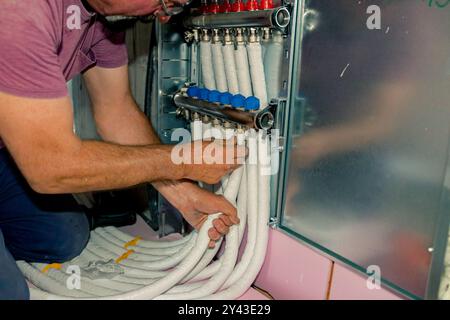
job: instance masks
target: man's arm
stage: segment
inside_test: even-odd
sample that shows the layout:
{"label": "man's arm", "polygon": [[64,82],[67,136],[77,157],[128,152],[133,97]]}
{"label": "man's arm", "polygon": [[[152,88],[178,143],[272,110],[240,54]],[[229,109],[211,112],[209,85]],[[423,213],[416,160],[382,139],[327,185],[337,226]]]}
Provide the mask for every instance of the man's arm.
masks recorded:
{"label": "man's arm", "polygon": [[152,145],[161,143],[159,138],[153,129],[149,120],[146,116],[140,109],[133,97],[129,86],[128,67],[125,66],[114,69],[110,69],[97,67],[91,69],[84,73],[84,77],[88,90],[98,131],[103,140],[124,145]]}
{"label": "man's arm", "polygon": [[68,97],[55,99],[34,99],[17,97],[0,92],[0,135],[32,188],[41,193],[76,193],[100,190],[124,188],[150,181],[187,179],[202,180],[205,175],[199,171],[210,171],[210,175],[206,180],[210,179],[219,181],[220,177],[236,165],[201,166],[201,170],[193,165],[176,165],[171,160],[171,147],[159,145],[143,146],[124,146],[111,143],[87,141],[81,141],[73,132],[73,116],[71,103]]}
{"label": "man's arm", "polygon": [[2,138],[32,188],[41,193],[73,193],[89,191],[129,187],[147,181],[152,181],[164,179],[181,179],[184,174],[182,166],[177,166],[170,161],[171,149],[166,146],[156,145],[152,146],[130,147],[107,143],[88,141],[82,141],[76,137],[72,130],[73,122],[71,105],[68,98],[46,100],[20,98],[0,93],[0,130]]}

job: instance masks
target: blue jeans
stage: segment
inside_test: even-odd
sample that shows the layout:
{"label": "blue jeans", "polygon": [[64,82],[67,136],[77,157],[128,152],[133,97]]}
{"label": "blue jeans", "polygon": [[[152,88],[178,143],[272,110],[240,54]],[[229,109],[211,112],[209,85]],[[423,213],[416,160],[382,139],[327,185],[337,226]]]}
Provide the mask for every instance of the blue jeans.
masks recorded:
{"label": "blue jeans", "polygon": [[89,237],[89,223],[83,211],[76,203],[71,195],[44,195],[38,194],[31,189],[19,171],[6,150],[2,149],[0,153],[0,300],[9,299],[20,300],[29,299],[29,292],[24,278],[16,264],[15,260],[24,260],[30,262],[52,263],[68,261],[79,255],[86,245]]}

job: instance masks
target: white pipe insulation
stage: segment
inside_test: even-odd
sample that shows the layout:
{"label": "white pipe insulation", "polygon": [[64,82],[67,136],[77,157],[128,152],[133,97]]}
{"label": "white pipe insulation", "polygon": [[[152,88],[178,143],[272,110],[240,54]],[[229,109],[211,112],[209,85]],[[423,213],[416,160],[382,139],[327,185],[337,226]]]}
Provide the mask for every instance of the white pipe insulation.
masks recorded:
{"label": "white pipe insulation", "polygon": [[281,77],[283,57],[283,38],[281,32],[274,32],[272,40],[267,43],[266,49],[266,53],[264,59],[265,71],[267,86],[267,94],[270,99],[278,97],[280,92],[281,87]]}
{"label": "white pipe insulation", "polygon": [[268,242],[270,210],[270,176],[266,173],[267,164],[270,164],[269,139],[263,131],[258,134],[258,184],[259,188],[258,197],[258,210],[259,214],[257,226],[257,239],[252,259],[242,276],[236,279],[234,283],[225,289],[219,292],[202,298],[204,299],[225,300],[230,299],[234,299],[244,294],[253,283],[262,267],[266,254]]}
{"label": "white pipe insulation", "polygon": [[221,92],[228,92],[228,87],[227,80],[225,68],[225,63],[222,51],[222,43],[218,34],[216,30],[214,35],[212,45],[211,43],[212,55],[212,59],[214,71],[215,80],[216,84],[216,89]]}
{"label": "white pipe insulation", "polygon": [[[169,242],[141,241],[133,242],[134,238],[112,227],[93,230],[91,242],[81,256],[73,261],[82,264],[91,261],[108,260],[116,258],[130,249],[134,250],[127,259],[119,263],[124,273],[109,280],[97,280],[81,279],[81,290],[70,290],[64,285],[70,276],[64,272],[71,263],[66,263],[61,271],[51,270],[46,274],[41,272],[43,264],[29,264],[25,262],[18,263],[28,280],[40,289],[32,288],[30,292],[33,299],[209,299],[223,298],[233,299],[243,294],[254,280],[264,260],[267,243],[267,228],[269,213],[269,177],[261,175],[261,163],[267,163],[268,156],[266,138],[251,129],[248,142],[250,163],[246,167],[236,170],[230,178],[225,195],[233,204],[238,198],[238,212],[241,220],[245,220],[248,212],[248,237],[246,249],[240,262],[236,266],[238,249],[244,233],[243,225],[232,227],[227,239],[225,253],[209,267],[208,266],[218,249],[207,249],[208,241],[207,231],[212,225],[212,219],[218,216],[211,216],[199,232],[180,240]],[[195,283],[175,286],[185,282],[188,275],[206,280]],[[183,257],[177,261],[168,263],[174,255]],[[198,269],[201,258],[207,257],[205,264]],[[150,257],[163,259],[146,262]],[[256,158],[258,163],[250,162]],[[238,194],[238,190],[246,191]],[[125,247],[124,244],[133,244]]]}
{"label": "white pipe insulation", "polygon": [[228,88],[229,93],[236,95],[240,93],[240,91],[237,71],[235,57],[235,52],[234,54],[235,48],[229,30],[227,30],[225,36],[224,40],[224,44],[222,48],[225,65],[225,69]]}
{"label": "white pipe insulation", "polygon": [[205,38],[209,40],[204,40],[200,41],[200,54],[202,74],[203,83],[206,88],[210,90],[216,90],[216,85],[214,73],[212,54],[212,50],[211,43],[208,38]]}
{"label": "white pipe insulation", "polygon": [[261,43],[257,41],[255,42],[250,42],[247,44],[247,48],[249,59],[250,69],[254,95],[260,100],[261,108],[262,109],[266,108],[268,105],[267,86],[265,76],[264,66],[263,62],[262,53]]}
{"label": "white pipe insulation", "polygon": [[236,65],[239,84],[239,89],[241,94],[246,97],[249,97],[253,95],[252,82],[250,72],[249,60],[248,56],[247,49],[244,42],[238,42],[237,47],[235,51],[235,61]]}

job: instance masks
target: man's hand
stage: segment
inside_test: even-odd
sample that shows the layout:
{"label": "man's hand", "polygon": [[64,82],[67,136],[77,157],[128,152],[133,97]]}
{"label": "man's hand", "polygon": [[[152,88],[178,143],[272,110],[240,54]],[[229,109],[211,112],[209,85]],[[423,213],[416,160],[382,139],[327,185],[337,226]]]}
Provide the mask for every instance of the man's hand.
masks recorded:
{"label": "man's hand", "polygon": [[235,141],[215,140],[211,142],[195,142],[189,145],[182,145],[178,148],[174,150],[173,156],[178,156],[177,151],[188,152],[190,156],[183,162],[184,170],[184,177],[190,180],[203,182],[209,184],[215,184],[221,181],[222,178],[244,164],[248,151],[246,147],[238,146]]}
{"label": "man's hand", "polygon": [[165,183],[156,183],[155,186],[162,195],[176,208],[180,211],[187,222],[197,230],[201,228],[203,224],[211,214],[221,213],[220,218],[213,220],[213,227],[207,232],[211,240],[209,245],[210,249],[215,247],[215,242],[228,233],[231,226],[240,223],[237,213],[237,209],[228,201],[222,196],[216,195],[199,187],[195,184],[191,182],[167,182]]}

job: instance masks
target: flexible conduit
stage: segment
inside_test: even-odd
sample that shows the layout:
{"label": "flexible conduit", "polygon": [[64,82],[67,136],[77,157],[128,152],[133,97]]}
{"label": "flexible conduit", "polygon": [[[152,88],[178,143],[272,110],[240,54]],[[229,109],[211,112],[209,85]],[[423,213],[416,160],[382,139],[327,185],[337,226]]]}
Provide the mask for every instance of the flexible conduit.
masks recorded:
{"label": "flexible conduit", "polygon": [[[83,254],[72,262],[84,265],[91,261],[114,259],[131,248],[136,251],[120,264],[125,273],[110,280],[99,280],[81,279],[81,290],[69,290],[65,284],[70,276],[64,272],[71,263],[64,264],[62,270],[51,270],[46,274],[41,272],[44,265],[18,262],[19,267],[30,282],[40,289],[30,288],[32,299],[209,299],[236,298],[244,293],[254,280],[263,262],[267,245],[267,224],[269,212],[269,177],[261,174],[262,164],[269,162],[267,138],[251,129],[248,142],[249,152],[249,159],[259,159],[258,164],[250,163],[232,173],[224,195],[231,201],[238,203],[238,212],[242,221],[248,218],[248,234],[247,245],[240,262],[236,265],[238,248],[243,237],[245,225],[233,226],[228,235],[224,254],[215,262],[208,266],[218,249],[207,249],[208,241],[207,230],[211,227],[214,216],[210,217],[198,234],[194,233],[180,240],[169,242],[143,241],[126,248],[122,245],[134,239],[134,238],[112,227],[102,228],[93,231],[91,241]],[[176,286],[187,279],[201,278],[206,281]],[[174,255],[184,256],[175,262],[173,260]],[[206,257],[205,263],[199,268],[199,262]]]}
{"label": "flexible conduit", "polygon": [[239,89],[241,94],[248,97],[253,95],[251,75],[250,74],[250,69],[248,56],[247,49],[244,42],[237,44],[237,48],[235,51],[235,61],[236,65],[239,84]]}
{"label": "flexible conduit", "polygon": [[212,49],[212,53],[214,73],[216,84],[216,89],[221,92],[228,92],[227,77],[226,79],[225,65],[222,50],[222,45],[220,42],[216,42],[211,44]]}
{"label": "flexible conduit", "polygon": [[264,66],[262,56],[262,50],[260,42],[250,42],[247,46],[250,68],[252,82],[254,94],[260,101],[262,110],[268,106],[268,101],[266,85]]}
{"label": "flexible conduit", "polygon": [[279,96],[280,88],[282,67],[283,55],[283,36],[278,32],[273,35],[272,41],[268,42],[266,52],[264,59],[265,71],[267,86],[267,96],[270,98],[275,98]]}
{"label": "flexible conduit", "polygon": [[234,43],[226,43],[222,48],[225,65],[225,69],[228,88],[228,90],[231,94],[235,95],[240,93],[239,83],[238,78],[236,64],[234,50],[235,52]]}
{"label": "flexible conduit", "polygon": [[201,64],[203,83],[206,88],[210,90],[216,90],[216,84],[215,80],[213,64],[212,56],[211,41],[200,41],[200,54]]}

